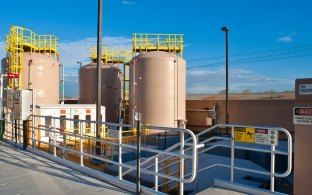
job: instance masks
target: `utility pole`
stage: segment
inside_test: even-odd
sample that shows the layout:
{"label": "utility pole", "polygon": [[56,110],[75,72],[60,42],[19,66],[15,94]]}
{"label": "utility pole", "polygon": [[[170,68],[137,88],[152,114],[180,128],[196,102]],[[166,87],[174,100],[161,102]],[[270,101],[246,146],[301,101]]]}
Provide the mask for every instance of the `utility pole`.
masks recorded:
{"label": "utility pole", "polygon": [[[98,15],[97,34],[97,93],[96,112],[96,122],[97,120],[96,127],[96,138],[98,139],[100,138],[101,126],[102,119],[101,110],[101,65],[102,45],[102,12],[103,0],[98,0]],[[96,142],[96,154],[99,155],[101,154],[101,144],[100,142]]]}
{"label": "utility pole", "polygon": [[[226,90],[225,88],[226,92],[225,109],[225,120],[226,124],[229,124],[229,112],[228,105],[229,107],[228,99],[228,95],[229,91],[228,86],[229,74],[228,55],[228,33],[229,29],[226,27],[222,27],[221,29],[224,33],[225,31],[226,46],[225,44],[226,50]],[[228,129],[227,128],[226,133],[228,133]]]}

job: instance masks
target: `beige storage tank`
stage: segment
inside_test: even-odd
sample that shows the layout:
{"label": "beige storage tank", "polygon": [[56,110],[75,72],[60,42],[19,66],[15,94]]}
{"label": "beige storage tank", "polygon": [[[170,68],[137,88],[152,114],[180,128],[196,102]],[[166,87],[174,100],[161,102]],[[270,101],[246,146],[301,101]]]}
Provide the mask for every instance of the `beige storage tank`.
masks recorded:
{"label": "beige storage tank", "polygon": [[[117,67],[110,64],[102,64],[101,67],[102,72],[101,73],[102,79],[101,88],[102,86],[101,97],[102,95],[101,104],[105,106],[106,112],[106,122],[119,122],[119,114],[121,98],[121,91],[122,75],[121,70]],[[79,104],[92,104],[96,103],[97,97],[97,63],[91,63],[80,68],[79,71],[79,101],[78,99]]]}
{"label": "beige storage tank", "polygon": [[[60,99],[59,100],[60,78],[60,64],[55,58],[50,56],[50,54],[39,53],[27,52],[23,52],[23,58],[22,81],[22,89],[35,89],[35,98],[36,104],[58,104]],[[8,73],[8,60],[4,59],[2,61],[2,69],[3,73]]]}
{"label": "beige storage tank", "polygon": [[[142,123],[155,126],[174,127],[181,127],[185,121],[186,90],[186,61],[174,54],[160,51],[153,51],[151,52],[143,53],[135,57],[130,63],[130,122],[134,124],[134,115],[136,111],[142,114]],[[159,131],[154,131],[151,133],[159,133]]]}
{"label": "beige storage tank", "polygon": [[50,54],[38,53],[25,52],[23,57],[24,61],[23,74],[23,89],[35,89],[36,98],[36,104],[58,104],[60,100],[60,93],[59,95],[60,87],[60,64],[55,58],[50,56]]}

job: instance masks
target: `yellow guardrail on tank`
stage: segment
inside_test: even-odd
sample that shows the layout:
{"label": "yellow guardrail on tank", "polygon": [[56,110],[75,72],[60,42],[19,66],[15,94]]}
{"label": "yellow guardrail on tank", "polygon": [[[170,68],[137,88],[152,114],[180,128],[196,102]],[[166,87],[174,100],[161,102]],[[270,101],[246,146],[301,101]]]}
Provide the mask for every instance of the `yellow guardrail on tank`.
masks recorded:
{"label": "yellow guardrail on tank", "polygon": [[30,30],[26,28],[15,26],[10,26],[10,32],[7,36],[6,44],[7,56],[9,59],[8,64],[10,73],[19,74],[18,84],[17,82],[16,84],[14,79],[9,79],[9,87],[13,89],[17,88],[21,89],[23,85],[22,82],[23,60],[23,52],[27,52],[46,53],[51,54],[51,56],[57,57],[58,55],[57,44],[57,40],[56,36],[52,35],[39,35]]}
{"label": "yellow guardrail on tank", "polygon": [[[119,64],[126,63],[130,61],[132,57],[132,52],[129,50],[117,48],[111,48],[103,47],[102,54],[101,58],[104,63],[110,63]],[[93,63],[97,61],[97,48],[96,46],[92,46],[90,49],[90,57]]]}
{"label": "yellow guardrail on tank", "polygon": [[158,34],[138,33],[134,33],[132,37],[132,51],[136,53],[137,52],[141,53],[142,52],[155,51],[159,51],[172,52],[176,53],[182,57],[183,47],[183,34]]}

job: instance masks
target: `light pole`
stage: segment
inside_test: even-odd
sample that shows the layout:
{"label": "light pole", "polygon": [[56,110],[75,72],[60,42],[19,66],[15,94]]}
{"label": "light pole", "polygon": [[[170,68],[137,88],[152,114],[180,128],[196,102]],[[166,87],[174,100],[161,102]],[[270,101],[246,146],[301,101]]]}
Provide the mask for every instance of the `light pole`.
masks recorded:
{"label": "light pole", "polygon": [[[228,110],[229,112],[228,105],[228,80],[229,76],[228,71],[228,32],[230,30],[226,27],[222,27],[221,29],[224,33],[225,31],[226,46],[225,44],[226,50],[226,87],[225,92],[226,92],[225,109],[225,120],[226,124],[229,124],[229,115]],[[228,133],[228,129],[227,128],[226,133]]]}
{"label": "light pole", "polygon": [[[98,14],[97,33],[97,92],[96,111],[96,122],[97,120],[96,127],[96,138],[98,139],[100,138],[101,126],[102,119],[101,112],[101,65],[102,45],[102,14],[103,10],[102,8],[103,4],[103,0],[98,0]],[[96,144],[96,154],[99,155],[101,154],[101,143],[97,141]]]}
{"label": "light pole", "polygon": [[81,65],[80,66],[81,69],[82,65],[82,61],[77,61],[77,64]]}

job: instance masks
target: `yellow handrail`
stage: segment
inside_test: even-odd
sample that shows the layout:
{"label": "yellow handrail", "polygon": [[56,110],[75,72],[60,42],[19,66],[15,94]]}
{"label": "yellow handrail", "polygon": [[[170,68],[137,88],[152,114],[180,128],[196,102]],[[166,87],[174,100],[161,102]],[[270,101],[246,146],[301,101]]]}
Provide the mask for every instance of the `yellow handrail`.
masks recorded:
{"label": "yellow handrail", "polygon": [[134,53],[139,52],[139,53],[143,52],[154,51],[161,51],[172,52],[176,53],[182,57],[183,47],[183,34],[158,34],[138,33],[134,33],[132,37],[132,50]]}
{"label": "yellow handrail", "polygon": [[[122,64],[130,61],[132,56],[132,52],[129,50],[117,48],[111,48],[103,47],[102,54],[101,58],[104,63]],[[90,57],[92,62],[96,62],[97,60],[97,50],[96,46],[92,46],[90,49]]]}
{"label": "yellow handrail", "polygon": [[22,84],[22,80],[23,62],[24,64],[23,56],[23,52],[29,52],[46,53],[51,54],[51,56],[57,57],[58,53],[57,46],[57,40],[56,36],[52,35],[39,35],[30,30],[26,28],[15,26],[10,26],[10,32],[7,36],[6,44],[7,56],[9,59],[8,66],[9,64],[9,72],[12,73],[19,74],[18,83],[15,83],[15,79],[9,79],[9,87],[13,89],[17,88],[21,89],[23,85]]}

